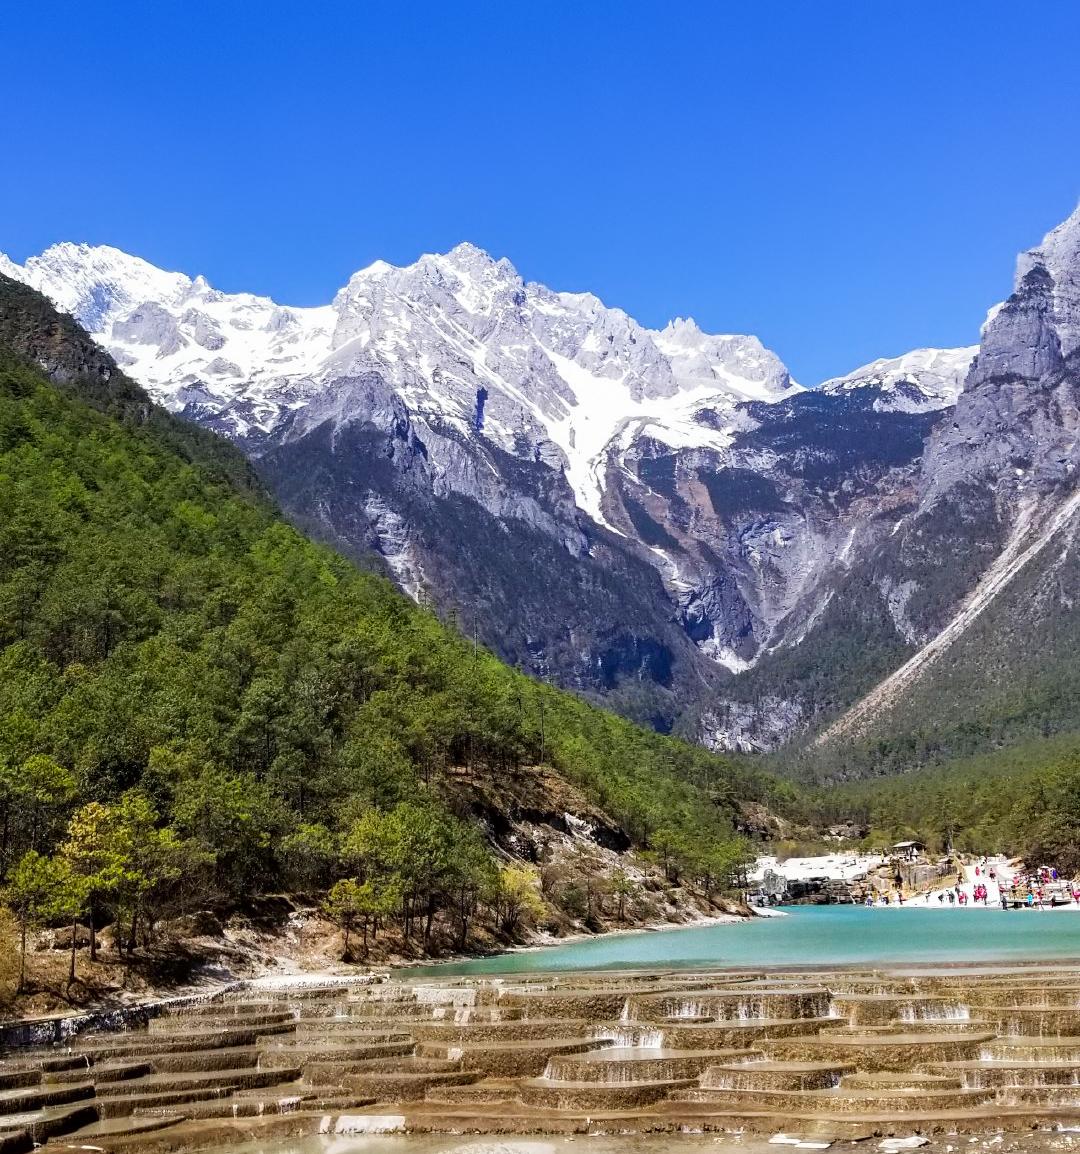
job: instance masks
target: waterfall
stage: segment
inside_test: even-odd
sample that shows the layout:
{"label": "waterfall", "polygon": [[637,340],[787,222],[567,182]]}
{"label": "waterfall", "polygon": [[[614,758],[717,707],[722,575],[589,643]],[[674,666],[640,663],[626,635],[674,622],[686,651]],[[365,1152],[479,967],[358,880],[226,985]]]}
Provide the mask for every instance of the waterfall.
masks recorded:
{"label": "waterfall", "polygon": [[678,1001],[669,1001],[667,1005],[667,1012],[666,1017],[673,1019],[694,1019],[707,1017],[703,1004],[695,1000],[683,999]]}
{"label": "waterfall", "polygon": [[924,1021],[963,1021],[970,1020],[970,1008],[965,1004],[957,1002],[944,1005],[927,1005],[923,1003],[908,1004],[901,1009],[899,1020],[908,1023]]}
{"label": "waterfall", "polygon": [[600,1049],[633,1049],[656,1050],[662,1049],[664,1044],[664,1034],[659,1028],[645,1025],[621,1024],[619,1027],[596,1027],[591,1032],[590,1037],[605,1043]]}

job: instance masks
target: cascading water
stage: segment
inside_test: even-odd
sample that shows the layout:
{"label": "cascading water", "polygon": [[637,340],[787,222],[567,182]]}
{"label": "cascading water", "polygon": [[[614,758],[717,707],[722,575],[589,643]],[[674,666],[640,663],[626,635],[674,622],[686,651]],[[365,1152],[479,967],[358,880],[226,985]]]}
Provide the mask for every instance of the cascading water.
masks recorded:
{"label": "cascading water", "polygon": [[601,1049],[625,1049],[658,1050],[664,1047],[664,1032],[655,1026],[627,1024],[620,1018],[620,1025],[616,1027],[595,1027],[590,1035],[593,1039],[605,1042]]}
{"label": "cascading water", "polygon": [[708,1016],[703,1008],[702,1003],[695,1000],[688,1000],[684,999],[669,1003],[669,1009],[665,1016],[673,1020],[700,1019]]}
{"label": "cascading water", "polygon": [[971,1019],[970,1008],[965,1004],[957,1002],[950,1005],[915,1003],[902,1007],[899,1016],[899,1020],[908,1023],[942,1021],[966,1021]]}
{"label": "cascading water", "polygon": [[759,998],[742,998],[736,1004],[735,1020],[744,1021],[765,1017],[765,1009],[764,1002]]}

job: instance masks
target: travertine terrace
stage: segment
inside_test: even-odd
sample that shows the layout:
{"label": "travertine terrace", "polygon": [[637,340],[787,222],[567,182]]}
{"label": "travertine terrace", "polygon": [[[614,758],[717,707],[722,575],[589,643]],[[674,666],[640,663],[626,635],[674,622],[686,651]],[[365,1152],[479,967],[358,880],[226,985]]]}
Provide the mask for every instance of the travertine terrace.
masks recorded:
{"label": "travertine terrace", "polygon": [[1080,968],[960,968],[926,972],[715,973],[605,972],[500,979],[376,978],[347,985],[238,991],[167,1009],[142,1028],[80,1035],[52,1048],[10,1049],[0,1064],[0,1152],[12,1154],[38,1143],[113,1151],[166,1151],[225,1145],[245,1137],[383,1131],[482,1133],[613,1133],[679,1130],[775,1132],[834,1139],[890,1134],[1009,1131],[1080,1123]]}

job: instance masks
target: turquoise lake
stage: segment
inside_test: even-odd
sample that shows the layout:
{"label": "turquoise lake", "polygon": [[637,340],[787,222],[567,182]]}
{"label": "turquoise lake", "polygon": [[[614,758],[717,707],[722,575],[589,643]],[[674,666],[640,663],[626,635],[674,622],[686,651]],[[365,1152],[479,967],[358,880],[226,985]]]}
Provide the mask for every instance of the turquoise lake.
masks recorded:
{"label": "turquoise lake", "polygon": [[784,917],[750,919],[741,923],[637,933],[604,935],[560,945],[423,968],[422,972],[445,975],[500,974],[576,969],[654,967],[780,967],[875,963],[894,965],[945,962],[1080,960],[1080,911],[954,909],[938,910],[865,908],[860,906],[791,907]]}

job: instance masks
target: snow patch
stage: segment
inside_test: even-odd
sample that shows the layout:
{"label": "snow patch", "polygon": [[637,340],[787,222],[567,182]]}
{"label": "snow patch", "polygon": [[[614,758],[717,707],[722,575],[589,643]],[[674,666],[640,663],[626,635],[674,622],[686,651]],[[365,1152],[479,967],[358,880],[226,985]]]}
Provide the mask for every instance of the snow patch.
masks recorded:
{"label": "snow patch", "polygon": [[954,349],[919,348],[894,358],[880,358],[845,375],[825,381],[818,387],[829,395],[853,394],[862,389],[875,389],[879,394],[872,404],[877,411],[928,412],[953,406],[962,389],[967,373],[978,350],[978,345]]}

